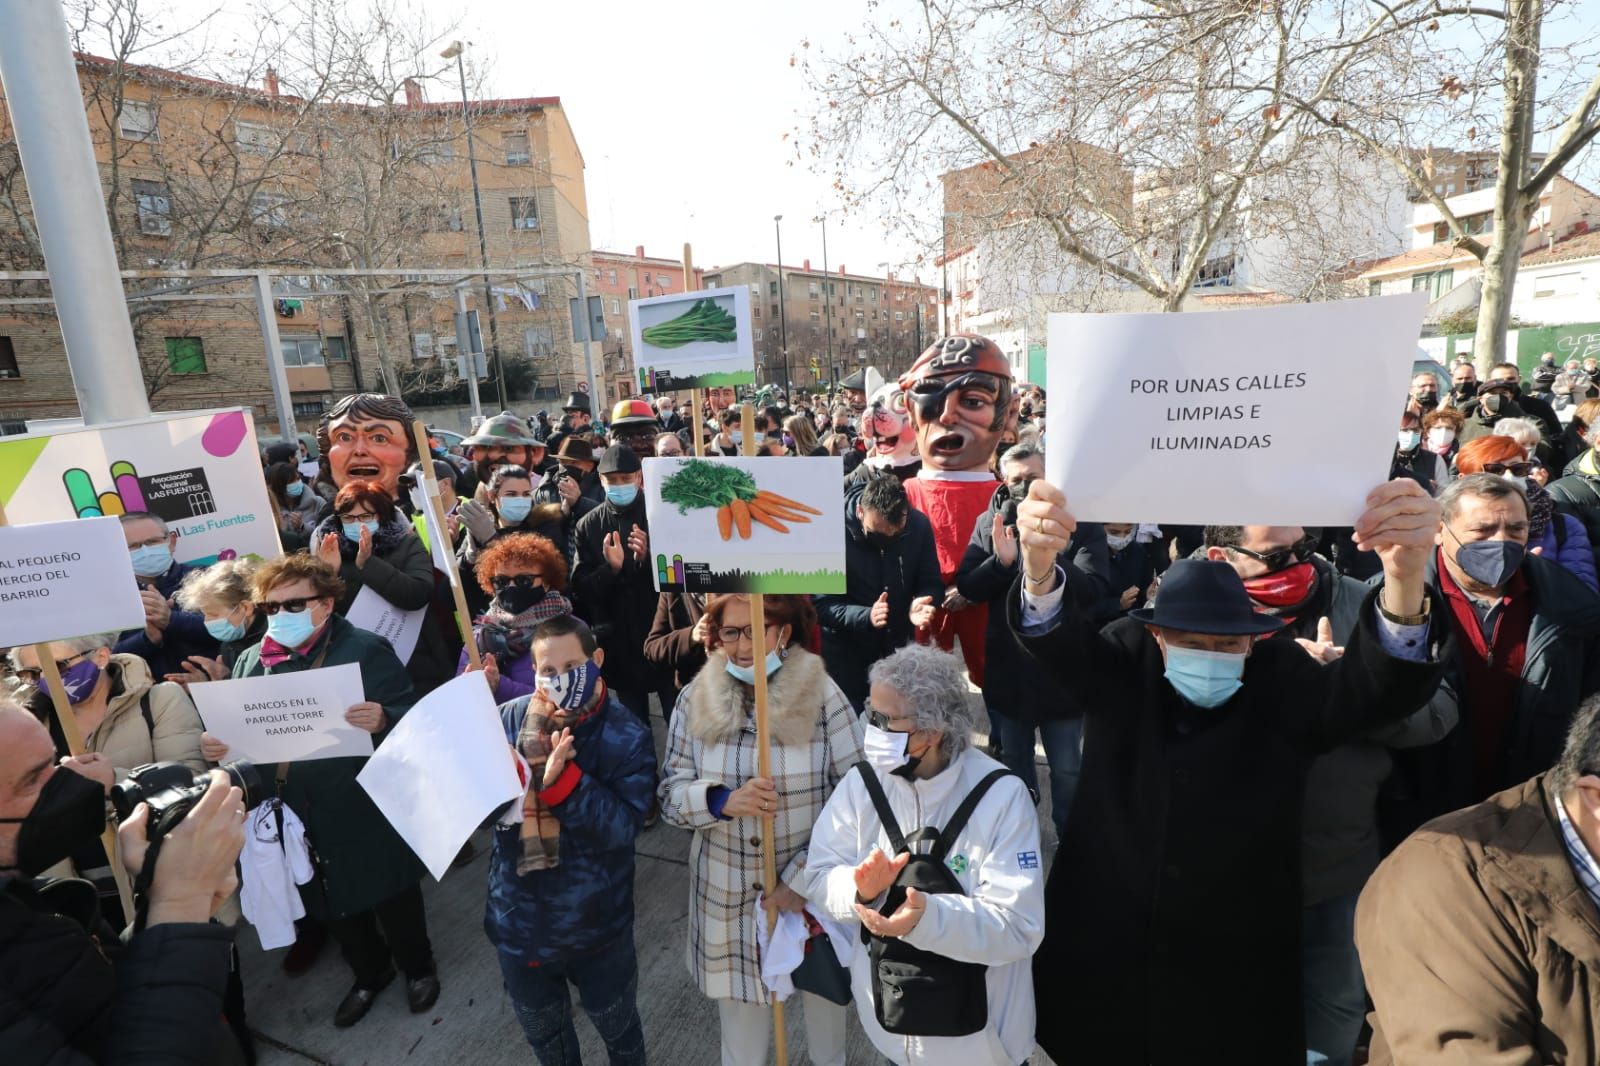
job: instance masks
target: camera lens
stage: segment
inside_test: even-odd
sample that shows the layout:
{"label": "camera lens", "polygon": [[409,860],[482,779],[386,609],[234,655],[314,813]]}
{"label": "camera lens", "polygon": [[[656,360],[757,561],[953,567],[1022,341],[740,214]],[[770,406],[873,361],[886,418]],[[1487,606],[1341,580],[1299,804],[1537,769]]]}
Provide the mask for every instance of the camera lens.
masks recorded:
{"label": "camera lens", "polygon": [[250,761],[241,759],[224,764],[219,767],[227,774],[232,785],[241,789],[245,808],[249,810],[257,806],[266,795],[259,769]]}

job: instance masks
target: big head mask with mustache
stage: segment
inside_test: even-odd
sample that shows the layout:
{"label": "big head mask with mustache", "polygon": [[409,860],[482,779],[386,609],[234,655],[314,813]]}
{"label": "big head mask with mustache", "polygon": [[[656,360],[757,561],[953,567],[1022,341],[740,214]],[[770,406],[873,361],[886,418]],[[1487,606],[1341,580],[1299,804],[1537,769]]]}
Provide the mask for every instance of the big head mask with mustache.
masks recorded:
{"label": "big head mask with mustache", "polygon": [[899,380],[924,466],[941,471],[986,470],[1006,426],[1015,424],[1020,399],[1013,395],[1011,368],[1004,354],[990,339],[974,334],[958,334],[935,341]]}

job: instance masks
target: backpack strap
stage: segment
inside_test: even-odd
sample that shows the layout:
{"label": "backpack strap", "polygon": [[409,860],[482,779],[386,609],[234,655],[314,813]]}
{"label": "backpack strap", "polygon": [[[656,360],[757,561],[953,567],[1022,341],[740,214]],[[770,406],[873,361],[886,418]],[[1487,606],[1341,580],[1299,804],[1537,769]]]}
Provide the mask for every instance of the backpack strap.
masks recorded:
{"label": "backpack strap", "polygon": [[994,770],[984,777],[963,800],[940,834],[929,855],[942,864],[979,803],[994,784],[1002,778],[1011,775],[1011,771],[1002,767]]}
{"label": "backpack strap", "polygon": [[866,761],[855,763],[855,769],[859,771],[872,803],[897,855],[908,850],[907,842],[890,807],[887,797],[872,767]]}
{"label": "backpack strap", "polygon": [[153,753],[154,737],[154,726],[153,714],[150,702],[150,689],[146,689],[140,698],[141,713],[151,739]]}

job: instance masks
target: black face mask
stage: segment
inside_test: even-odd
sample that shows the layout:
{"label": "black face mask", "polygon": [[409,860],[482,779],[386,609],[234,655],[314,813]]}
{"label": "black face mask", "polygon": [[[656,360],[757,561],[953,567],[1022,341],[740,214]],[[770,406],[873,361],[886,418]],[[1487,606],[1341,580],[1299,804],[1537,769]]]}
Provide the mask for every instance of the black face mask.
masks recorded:
{"label": "black face mask", "polygon": [[42,788],[33,808],[26,816],[19,818],[0,818],[0,822],[20,823],[16,844],[17,853],[16,868],[29,877],[36,876],[98,838],[106,824],[105,792],[100,783],[63,767],[56,770]]}
{"label": "black face mask", "polygon": [[1477,382],[1473,381],[1465,381],[1453,385],[1453,391],[1458,398],[1463,399],[1470,398],[1476,394],[1478,386]]}
{"label": "black face mask", "polygon": [[575,480],[581,481],[585,475],[584,471],[578,467],[562,464],[560,468],[563,475],[570,477]]}
{"label": "black face mask", "polygon": [[515,615],[521,614],[533,608],[544,600],[549,590],[543,587],[530,587],[512,584],[497,589],[494,601],[504,612]]}
{"label": "black face mask", "polygon": [[902,536],[898,533],[866,532],[865,539],[870,545],[881,551],[893,550]]}
{"label": "black face mask", "polygon": [[1417,393],[1416,400],[1418,405],[1424,409],[1429,410],[1437,408],[1439,401],[1438,392],[1430,390],[1425,390]]}

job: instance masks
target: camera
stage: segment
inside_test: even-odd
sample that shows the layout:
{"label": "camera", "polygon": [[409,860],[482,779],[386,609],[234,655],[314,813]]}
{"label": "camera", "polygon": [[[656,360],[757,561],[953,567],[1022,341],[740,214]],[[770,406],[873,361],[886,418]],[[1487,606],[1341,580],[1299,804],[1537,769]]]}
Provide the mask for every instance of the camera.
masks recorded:
{"label": "camera", "polygon": [[[126,820],[141,801],[149,807],[147,838],[153,843],[177,826],[209,788],[209,775],[201,774],[197,782],[195,773],[183,763],[164,762],[143,765],[132,770],[126,779],[112,788],[110,798],[119,820]],[[257,766],[246,760],[237,760],[219,766],[227,774],[231,785],[241,788],[246,809],[253,809],[267,795]]]}

